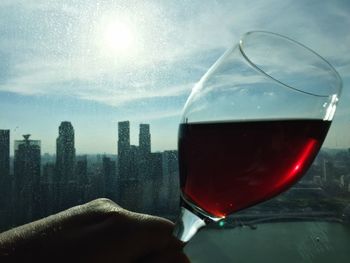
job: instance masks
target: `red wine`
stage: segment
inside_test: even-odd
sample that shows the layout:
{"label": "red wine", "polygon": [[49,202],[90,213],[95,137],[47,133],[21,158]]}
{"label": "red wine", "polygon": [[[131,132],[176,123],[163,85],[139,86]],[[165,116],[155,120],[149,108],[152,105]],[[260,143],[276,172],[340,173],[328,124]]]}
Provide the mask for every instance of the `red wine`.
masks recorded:
{"label": "red wine", "polygon": [[222,217],[270,198],[284,191],[301,178],[311,164],[322,144],[330,125],[331,121],[313,120],[270,120],[268,121],[254,121],[181,124],[179,130],[179,141],[180,183],[183,197],[213,216]]}

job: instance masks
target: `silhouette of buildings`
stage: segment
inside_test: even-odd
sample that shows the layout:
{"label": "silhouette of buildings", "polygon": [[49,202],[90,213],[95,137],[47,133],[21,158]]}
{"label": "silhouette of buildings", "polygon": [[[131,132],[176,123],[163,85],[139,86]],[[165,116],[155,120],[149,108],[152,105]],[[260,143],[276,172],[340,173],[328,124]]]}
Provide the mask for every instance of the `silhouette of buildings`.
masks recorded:
{"label": "silhouette of buildings", "polygon": [[116,195],[117,187],[116,182],[117,184],[116,177],[116,162],[111,160],[111,158],[109,157],[104,156],[102,160],[103,166],[103,171],[105,186],[105,197],[114,200],[116,199]]}
{"label": "silhouette of buildings", "polygon": [[147,213],[156,213],[161,205],[162,202],[159,188],[163,185],[162,153],[151,153],[151,143],[150,124],[140,124],[139,137],[139,146],[130,145],[130,121],[118,122],[118,182],[118,195],[117,202],[127,209]]}
{"label": "silhouette of buildings", "polygon": [[59,130],[59,135],[56,141],[56,179],[58,180],[56,183],[58,187],[58,191],[56,191],[58,203],[58,211],[69,207],[75,204],[77,198],[75,194],[77,189],[75,174],[75,147],[74,128],[70,122],[65,121],[60,123]]}
{"label": "silhouette of buildings", "polygon": [[0,130],[0,180],[5,177],[9,175],[10,169],[10,131],[8,130]]}
{"label": "silhouette of buildings", "polygon": [[119,122],[118,125],[118,168],[119,180],[122,181],[127,180],[127,178],[130,173],[130,125],[129,121],[125,121],[123,122]]}
{"label": "silhouette of buildings", "polygon": [[86,155],[81,156],[77,157],[76,168],[76,173],[78,189],[77,190],[78,199],[78,203],[83,203],[87,200],[88,196],[87,190],[89,186],[88,173],[88,168],[87,166],[88,164]]}
{"label": "silhouette of buildings", "polygon": [[[130,121],[118,122],[118,155],[86,155],[76,156],[74,128],[70,122],[65,121],[60,124],[56,144],[56,155],[46,153],[41,156],[41,142],[37,140],[30,140],[30,135],[25,135],[23,140],[15,141],[13,164],[14,175],[11,175],[10,138],[10,130],[0,130],[0,197],[0,214],[1,218],[0,230],[4,230],[11,226],[19,225],[57,212],[72,206],[86,202],[99,197],[106,197],[115,201],[123,207],[134,211],[167,216],[171,219],[172,207],[177,208],[178,202],[168,200],[178,198],[178,188],[174,189],[178,174],[177,163],[177,151],[171,151],[151,153],[151,136],[149,124],[139,124],[139,146],[130,144]],[[16,209],[11,217],[12,206]]]}
{"label": "silhouette of buildings", "polygon": [[139,137],[139,146],[141,155],[149,155],[151,152],[151,142],[150,125],[148,124],[140,124]]}
{"label": "silhouette of buildings", "polygon": [[166,207],[162,207],[165,214],[177,214],[179,209],[179,202],[180,198],[179,191],[180,188],[179,181],[178,154],[177,150],[168,150],[163,152],[163,166],[162,164],[163,172],[163,186],[161,189],[161,199],[166,203]]}
{"label": "silhouette of buildings", "polygon": [[40,217],[44,217],[49,215],[56,211],[53,210],[54,206],[54,181],[55,169],[55,165],[53,162],[49,162],[43,163],[43,160],[42,162],[42,174],[40,182]]}
{"label": "silhouette of buildings", "polygon": [[40,217],[40,186],[41,164],[41,155],[40,140],[29,140],[30,135],[23,135],[24,139],[15,141],[14,170],[14,202],[16,205],[16,210],[15,221],[16,225],[25,223]]}
{"label": "silhouette of buildings", "polygon": [[136,189],[134,189],[136,177],[132,172],[132,168],[130,148],[130,125],[129,121],[118,122],[118,177],[117,202],[121,204],[121,206],[126,207],[133,207],[132,200],[133,200],[132,196]]}
{"label": "silhouette of buildings", "polygon": [[0,130],[0,219],[1,217],[0,224],[0,231],[6,227],[10,223],[11,219],[11,214],[8,212],[11,210],[12,182],[10,176],[10,130]]}
{"label": "silhouette of buildings", "polygon": [[151,202],[149,205],[149,211],[146,211],[155,214],[163,207],[167,204],[162,200],[161,195],[161,190],[163,186],[163,178],[162,159],[162,155],[159,151],[155,153],[151,153],[150,158],[150,177],[146,180],[148,184],[150,184],[151,187],[149,191],[149,192],[145,194],[151,196]]}
{"label": "silhouette of buildings", "polygon": [[139,137],[139,152],[138,163],[139,169],[140,179],[144,180],[148,180],[150,179],[151,171],[150,161],[151,155],[151,139],[150,128],[149,124],[140,124]]}

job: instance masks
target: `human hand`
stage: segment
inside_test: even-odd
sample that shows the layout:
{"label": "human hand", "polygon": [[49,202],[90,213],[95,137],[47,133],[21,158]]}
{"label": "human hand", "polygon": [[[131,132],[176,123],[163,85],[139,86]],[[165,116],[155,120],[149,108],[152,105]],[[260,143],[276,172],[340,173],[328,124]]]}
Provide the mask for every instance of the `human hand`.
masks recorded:
{"label": "human hand", "polygon": [[172,235],[174,224],[167,220],[162,218],[131,212],[120,207],[108,199],[97,199],[89,203],[66,210],[62,212],[0,234],[0,262],[16,262],[22,260],[28,262],[38,262],[42,261],[53,262],[178,262],[190,262],[182,251],[183,244]]}

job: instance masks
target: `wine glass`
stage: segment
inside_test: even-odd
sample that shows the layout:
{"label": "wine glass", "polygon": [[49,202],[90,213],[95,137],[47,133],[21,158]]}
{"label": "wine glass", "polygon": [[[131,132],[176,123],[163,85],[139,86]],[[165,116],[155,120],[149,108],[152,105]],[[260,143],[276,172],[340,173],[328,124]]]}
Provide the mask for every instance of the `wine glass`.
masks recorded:
{"label": "wine glass", "polygon": [[335,112],[342,86],[341,78],[334,68],[323,58],[307,47],[285,36],[265,31],[255,31],[244,34],[239,43],[226,51],[194,87],[184,107],[178,138],[181,197],[181,214],[175,228],[174,234],[185,243],[201,228],[210,222],[220,220],[233,213],[271,198],[288,189],[302,177],[316,156],[325,138]]}

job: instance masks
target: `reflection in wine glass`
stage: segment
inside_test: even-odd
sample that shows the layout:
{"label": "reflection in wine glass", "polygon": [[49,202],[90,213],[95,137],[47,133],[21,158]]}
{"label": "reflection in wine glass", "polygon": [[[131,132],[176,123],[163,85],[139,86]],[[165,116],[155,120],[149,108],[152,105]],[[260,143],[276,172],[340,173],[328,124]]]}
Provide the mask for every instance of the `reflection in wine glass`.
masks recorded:
{"label": "reflection in wine glass", "polygon": [[185,105],[178,137],[181,196],[181,214],[176,226],[175,235],[183,241],[187,241],[202,227],[212,221],[218,221],[230,214],[271,198],[291,187],[306,171],[317,154],[326,136],[335,112],[342,85],[341,77],[328,62],[309,48],[289,38],[269,32],[256,31],[246,33],[238,44],[226,51],[223,55],[208,71],[194,88]]}

